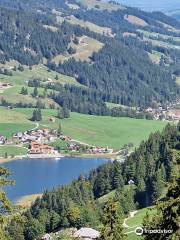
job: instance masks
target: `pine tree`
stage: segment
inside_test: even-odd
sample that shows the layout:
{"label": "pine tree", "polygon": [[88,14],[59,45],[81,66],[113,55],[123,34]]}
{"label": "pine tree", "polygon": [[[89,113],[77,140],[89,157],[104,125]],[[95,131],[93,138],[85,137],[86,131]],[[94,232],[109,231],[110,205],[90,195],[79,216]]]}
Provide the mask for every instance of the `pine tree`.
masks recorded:
{"label": "pine tree", "polygon": [[34,88],[33,97],[37,97],[38,95],[38,91],[37,87]]}
{"label": "pine tree", "polygon": [[57,135],[60,136],[62,132],[61,122],[60,124],[59,122],[58,130],[57,131]]}
{"label": "pine tree", "polygon": [[7,198],[5,193],[3,189],[4,186],[11,185],[13,184],[13,181],[8,180],[8,178],[10,174],[7,170],[1,167],[0,168],[0,239],[5,240],[9,239],[8,238],[6,235],[5,231],[4,229],[7,222],[7,218],[4,216],[12,211],[12,206],[10,202]]}
{"label": "pine tree", "polygon": [[121,240],[125,239],[125,234],[123,233],[123,229],[121,221],[122,214],[121,213],[118,203],[113,201],[111,198],[107,203],[104,208],[104,212],[103,219],[104,226],[101,232],[101,234],[99,240]]}
{"label": "pine tree", "polygon": [[59,78],[57,74],[56,73],[55,80],[58,80]]}
{"label": "pine tree", "polygon": [[42,119],[41,109],[39,107],[37,110],[36,108],[33,112],[31,120],[34,121],[41,121]]}
{"label": "pine tree", "polygon": [[20,94],[24,95],[28,95],[28,92],[27,88],[23,87],[22,88]]}
{"label": "pine tree", "polygon": [[63,119],[64,117],[64,112],[62,108],[61,107],[58,111],[57,117],[60,119]]}
{"label": "pine tree", "polygon": [[67,107],[63,107],[63,112],[64,118],[69,118],[70,117],[70,113]]}

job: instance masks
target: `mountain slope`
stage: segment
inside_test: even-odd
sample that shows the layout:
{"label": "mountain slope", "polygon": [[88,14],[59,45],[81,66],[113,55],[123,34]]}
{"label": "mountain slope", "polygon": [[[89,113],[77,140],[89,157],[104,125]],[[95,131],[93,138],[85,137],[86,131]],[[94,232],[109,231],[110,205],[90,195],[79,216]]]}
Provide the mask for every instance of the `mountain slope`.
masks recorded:
{"label": "mountain slope", "polygon": [[[56,94],[49,96],[59,104],[68,106],[69,110],[85,113],[104,115],[109,114],[104,102],[112,102],[125,105],[136,106],[148,106],[154,103],[166,103],[177,99],[179,92],[179,88],[176,84],[175,77],[179,77],[180,55],[180,23],[173,19],[161,13],[147,13],[137,9],[131,8],[123,8],[119,5],[114,3],[105,4],[96,0],[92,1],[80,1],[72,0],[67,2],[54,0],[50,1],[41,0],[28,2],[21,0],[16,0],[7,2],[0,0],[0,15],[1,19],[0,28],[0,59],[3,64],[7,61],[16,60],[21,64],[30,66],[41,63],[46,64],[48,68],[73,77],[87,89],[68,86],[64,87],[54,83],[40,86],[56,90]],[[88,4],[94,4],[99,2],[99,8],[95,5],[91,8]],[[96,53],[93,53],[93,49],[96,49]],[[85,26],[90,26],[90,30]]]}

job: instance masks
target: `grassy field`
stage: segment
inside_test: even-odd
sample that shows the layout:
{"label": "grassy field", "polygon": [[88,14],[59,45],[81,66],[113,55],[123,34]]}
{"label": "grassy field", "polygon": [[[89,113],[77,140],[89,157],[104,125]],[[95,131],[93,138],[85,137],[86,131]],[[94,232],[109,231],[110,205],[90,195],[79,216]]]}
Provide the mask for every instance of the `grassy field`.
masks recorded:
{"label": "grassy field", "polygon": [[140,26],[144,26],[143,27],[148,25],[148,23],[142,19],[132,15],[128,15],[127,17],[127,15],[123,18],[126,20],[130,23],[133,24]]}
{"label": "grassy field", "polygon": [[[150,208],[146,208],[142,209],[138,210],[138,211],[133,218],[130,218],[130,219],[126,221],[126,223],[129,227],[130,228],[126,228],[127,238],[129,240],[140,240],[144,238],[140,236],[138,236],[133,232],[130,231],[136,231],[134,230],[138,227],[141,227],[143,222],[144,216],[145,218],[147,211],[150,216],[151,216],[155,214],[156,214],[156,209],[151,208],[153,209],[152,210]],[[132,233],[127,233],[130,232]]]}
{"label": "grassy field", "polygon": [[67,84],[73,84],[78,85],[77,81],[73,78],[65,75],[63,75],[54,71],[48,71],[48,67],[47,69],[44,65],[38,65],[33,67],[33,70],[28,69],[30,68],[25,68],[25,70],[21,72],[22,71],[12,71],[13,75],[14,76],[8,76],[1,74],[0,75],[0,81],[3,82],[10,82],[13,84],[20,85],[24,85],[26,81],[35,78],[39,78],[43,80],[46,80],[51,79],[52,81],[56,81],[55,78],[57,74],[59,79],[58,81],[63,84],[69,83]]}
{"label": "grassy field", "polygon": [[12,134],[20,131],[25,131],[29,129],[33,128],[36,126],[35,123],[32,122],[28,120],[27,116],[22,112],[22,113],[17,112],[14,110],[12,110],[0,107],[0,135],[3,135],[9,138],[10,136],[11,138]]}
{"label": "grassy field", "polygon": [[[2,97],[7,101],[10,103],[19,103],[19,102],[36,105],[37,99],[32,97],[31,93],[33,93],[34,88],[27,87],[27,81],[31,79],[38,78],[43,82],[58,82],[62,84],[70,84],[80,86],[80,85],[74,78],[54,72],[55,71],[50,71],[43,65],[37,65],[39,66],[34,66],[32,70],[26,67],[23,71],[15,70],[17,71],[12,71],[13,76],[7,76],[3,74],[0,74],[0,82],[6,82],[10,83],[14,86],[12,87],[0,92],[1,93],[0,97]],[[41,101],[47,106],[45,107],[49,107],[54,101],[48,98],[41,99],[43,100]],[[20,94],[22,87],[26,87],[28,90],[28,95],[24,95]],[[38,88],[38,90],[39,94],[43,94],[44,90],[43,88]],[[55,80],[56,76],[58,76],[58,80]]]}
{"label": "grassy field", "polygon": [[112,147],[116,149],[120,149],[123,145],[131,142],[137,147],[141,141],[147,139],[150,133],[158,130],[162,130],[166,123],[160,121],[139,120],[127,118],[122,118],[104,117],[83,115],[83,114],[72,113],[70,119],[66,119],[61,121],[64,133],[78,140],[94,145],[107,146]]}
{"label": "grassy field", "polygon": [[176,81],[180,86],[180,77],[176,77]]}
{"label": "grassy field", "polygon": [[34,127],[35,125],[31,123],[0,123],[0,134],[7,137],[8,138],[12,136],[12,134],[19,132],[23,132],[30,129]]}
{"label": "grassy field", "polygon": [[[142,33],[143,33],[144,37],[143,36],[143,41],[150,41],[153,45],[157,46],[166,47],[164,48],[180,49],[179,43],[180,39],[179,37],[173,37],[166,35],[152,32],[152,33],[147,31],[141,30],[137,30]],[[174,40],[176,42],[174,43],[172,43],[167,41],[169,38]],[[163,39],[158,40],[158,36],[159,36]],[[177,42],[177,44],[175,43]],[[155,39],[152,39],[153,38]]]}
{"label": "grassy field", "polygon": [[[141,120],[126,118],[118,118],[97,116],[93,116],[75,113],[71,113],[71,117],[67,119],[60,120],[56,118],[57,114],[57,110],[47,109],[43,109],[42,112],[43,120],[39,123],[39,127],[46,128],[58,128],[60,122],[61,122],[63,133],[75,139],[92,145],[103,146],[107,146],[112,147],[116,149],[120,149],[124,144],[132,143],[137,147],[141,141],[147,139],[150,133],[158,130],[162,130],[166,123],[159,121]],[[4,108],[0,108],[0,114],[1,131],[7,135],[9,135],[16,131],[25,130],[34,126],[32,122],[28,120],[32,115],[33,109],[25,108],[16,108],[9,110]],[[55,122],[51,122],[48,118],[53,117],[55,118]]]}
{"label": "grassy field", "polygon": [[79,40],[79,44],[78,45],[72,44],[72,46],[75,50],[76,48],[76,53],[74,54],[61,55],[57,55],[57,56],[53,58],[53,61],[57,64],[59,64],[60,61],[63,62],[73,57],[77,60],[83,60],[90,61],[89,57],[90,58],[92,56],[93,52],[97,52],[103,47],[103,43],[100,42],[95,39],[86,36],[82,36]]}
{"label": "grassy field", "polygon": [[160,62],[161,57],[163,54],[157,51],[154,51],[153,49],[152,53],[148,53],[149,56],[153,63],[157,64],[161,63]]}
{"label": "grassy field", "polygon": [[142,208],[144,209],[138,210],[138,211],[133,218],[131,218],[126,222],[128,226],[132,227],[135,226],[133,227],[141,226],[144,218],[145,217],[147,212],[150,214],[148,215],[152,215],[156,213],[156,210],[154,209],[151,210],[147,208]]}
{"label": "grassy field", "polygon": [[22,147],[14,146],[0,146],[0,157],[5,157],[6,152],[7,154],[7,156],[16,156],[23,155],[27,154],[27,149]]}
{"label": "grassy field", "polygon": [[[112,32],[111,28],[106,27],[102,27],[90,22],[81,20],[82,19],[79,19],[72,15],[73,16],[69,16],[65,18],[69,23],[79,25],[84,28],[88,28],[92,31],[97,33],[104,34],[109,36],[113,36],[112,33]],[[59,18],[60,22],[62,19],[63,18]]]}
{"label": "grassy field", "polygon": [[111,3],[103,1],[95,0],[77,0],[80,2],[89,9],[94,9],[98,10],[96,9],[102,10],[115,11],[119,9],[124,9],[126,8],[121,5],[118,5]]}

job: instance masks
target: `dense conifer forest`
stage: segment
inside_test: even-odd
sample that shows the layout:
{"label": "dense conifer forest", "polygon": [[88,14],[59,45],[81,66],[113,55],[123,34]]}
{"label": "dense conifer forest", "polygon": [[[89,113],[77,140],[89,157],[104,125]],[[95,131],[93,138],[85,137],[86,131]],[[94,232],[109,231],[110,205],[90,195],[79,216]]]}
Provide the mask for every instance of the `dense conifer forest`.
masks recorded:
{"label": "dense conifer forest", "polygon": [[[142,34],[139,30],[153,32],[160,34],[167,34],[172,37],[179,37],[179,31],[169,31],[165,24],[168,24],[175,28],[180,29],[179,22],[161,13],[146,13],[138,9],[130,8],[120,9],[116,11],[100,11],[97,9],[87,9],[76,1],[68,1],[79,5],[79,9],[71,9],[62,1],[31,1],[30,5],[25,1],[6,1],[0,0],[0,15],[1,19],[0,28],[0,59],[1,63],[14,59],[22,64],[32,66],[32,65],[46,62],[47,66],[51,69],[67,75],[75,77],[78,82],[87,87],[84,93],[86,100],[82,107],[82,101],[76,101],[76,107],[71,104],[67,104],[70,110],[79,112],[103,115],[105,111],[104,102],[111,102],[131,106],[148,106],[156,102],[162,104],[176,99],[179,93],[179,88],[176,83],[174,76],[179,76],[179,70],[180,63],[179,58],[180,50],[167,49],[163,47],[154,46],[149,42],[142,41]],[[85,35],[99,41],[104,45],[100,51],[92,54],[89,62],[82,60],[77,61],[73,57],[64,62],[54,63],[53,58],[60,54],[74,54],[74,49],[68,45],[76,39]],[[77,19],[82,20],[89,21],[103,27],[110,27],[115,37],[108,36],[98,33],[93,32],[87,28],[83,28],[79,25],[73,25],[65,20],[61,24],[56,21],[56,16],[51,12],[53,7],[60,11],[63,17],[73,14]],[[56,103],[67,102],[69,91],[74,94],[76,99],[81,99],[83,89],[73,90],[73,87],[65,87],[63,95],[60,100],[58,94],[54,97]],[[162,57],[160,65],[153,64],[148,55],[157,50],[167,57]],[[135,16],[146,22],[146,26],[138,26],[125,20],[125,16]],[[90,96],[95,90],[99,104],[95,104],[96,110],[91,110],[94,102]],[[136,34],[136,36],[123,37],[124,32],[132,33]],[[43,26],[51,26],[55,27],[56,31],[54,31]],[[174,40],[169,38],[165,41],[173,43]]]}

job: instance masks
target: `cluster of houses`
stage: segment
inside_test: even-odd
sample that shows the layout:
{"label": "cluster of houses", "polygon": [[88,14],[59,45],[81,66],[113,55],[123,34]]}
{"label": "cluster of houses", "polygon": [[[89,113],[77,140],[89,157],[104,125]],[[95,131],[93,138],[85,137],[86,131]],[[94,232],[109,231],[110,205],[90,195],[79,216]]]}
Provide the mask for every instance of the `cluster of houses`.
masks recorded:
{"label": "cluster of houses", "polygon": [[23,133],[24,132],[19,132],[13,135],[12,139],[14,140],[12,141],[23,143],[29,143],[33,141],[34,141],[42,143],[47,143],[52,142],[57,138],[56,131],[57,130],[51,131],[48,129],[34,129],[36,130],[27,131]]}
{"label": "cluster of houses", "polygon": [[180,110],[171,108],[169,107],[164,108],[162,107],[154,108],[148,107],[150,108],[145,109],[145,112],[151,114],[155,120],[159,120],[166,121],[164,120],[171,121],[179,121],[180,119]]}
{"label": "cluster of houses", "polygon": [[93,148],[88,148],[87,151],[87,153],[92,154],[112,154],[114,150],[111,148],[105,147],[107,148],[103,147],[91,147]]}
{"label": "cluster of houses", "polygon": [[[87,146],[79,143],[74,140],[73,140],[68,136],[61,134],[60,136],[58,135],[56,130],[44,129],[33,129],[35,130],[31,130],[24,132],[20,132],[13,134],[12,139],[12,141],[17,143],[24,144],[29,144],[30,148],[28,154],[32,155],[33,154],[54,154],[52,155],[59,153],[54,148],[48,145],[48,144],[53,142],[58,139],[60,139],[67,142],[67,150],[70,152],[77,152],[83,149],[83,152],[90,154],[109,154],[113,153],[113,149],[107,147],[103,147]],[[2,136],[0,139],[0,143],[5,141],[5,140]]]}

